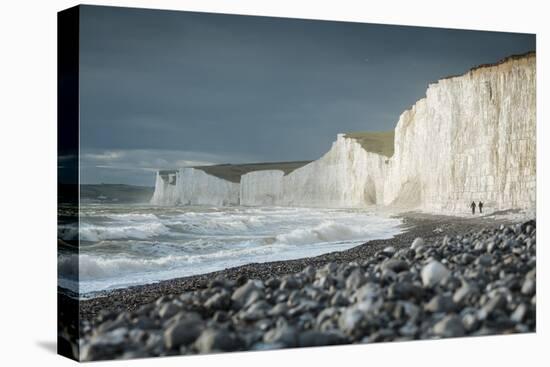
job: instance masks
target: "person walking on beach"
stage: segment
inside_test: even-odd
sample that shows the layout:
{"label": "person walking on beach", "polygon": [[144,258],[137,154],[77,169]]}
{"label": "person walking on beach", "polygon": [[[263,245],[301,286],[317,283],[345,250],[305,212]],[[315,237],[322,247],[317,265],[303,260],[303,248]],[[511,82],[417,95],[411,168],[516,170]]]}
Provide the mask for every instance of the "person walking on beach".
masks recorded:
{"label": "person walking on beach", "polygon": [[476,204],[473,200],[471,204],[471,206],[470,204],[472,211],[473,216],[475,214]]}
{"label": "person walking on beach", "polygon": [[480,201],[479,200],[478,206],[480,214],[482,213],[483,203]]}

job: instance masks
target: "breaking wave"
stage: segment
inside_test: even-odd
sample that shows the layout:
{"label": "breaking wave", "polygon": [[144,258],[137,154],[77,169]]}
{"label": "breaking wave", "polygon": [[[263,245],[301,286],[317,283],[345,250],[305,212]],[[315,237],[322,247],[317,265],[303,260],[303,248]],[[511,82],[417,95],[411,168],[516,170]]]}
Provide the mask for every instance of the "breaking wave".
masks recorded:
{"label": "breaking wave", "polygon": [[132,225],[108,226],[100,226],[85,224],[81,224],[80,229],[80,239],[84,241],[89,241],[94,242],[103,240],[126,239],[146,239],[169,233],[169,229],[161,223],[151,222],[153,223],[143,223]]}
{"label": "breaking wave", "polygon": [[287,260],[320,255],[325,253],[344,250],[373,239],[389,238],[401,232],[401,219],[389,218],[357,210],[296,208],[248,208],[244,207],[210,208],[177,207],[173,208],[106,206],[82,207],[79,234],[72,227],[60,228],[60,234],[71,238],[78,234],[84,243],[80,248],[80,257],[70,254],[60,255],[57,261],[62,284],[77,284],[75,291],[84,296],[105,290],[155,282],[161,280],[210,272],[255,262]]}
{"label": "breaking wave", "polygon": [[332,221],[325,221],[317,226],[310,228],[298,228],[293,230],[289,233],[278,235],[276,236],[276,240],[281,243],[297,245],[319,243],[336,242],[354,240],[368,237],[369,233],[369,229],[367,226],[349,225]]}

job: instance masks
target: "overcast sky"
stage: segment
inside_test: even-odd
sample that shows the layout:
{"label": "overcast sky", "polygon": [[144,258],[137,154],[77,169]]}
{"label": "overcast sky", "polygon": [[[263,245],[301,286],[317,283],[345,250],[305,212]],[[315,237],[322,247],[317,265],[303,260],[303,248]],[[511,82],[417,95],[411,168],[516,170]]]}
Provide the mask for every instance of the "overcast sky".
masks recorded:
{"label": "overcast sky", "polygon": [[449,75],[460,74],[478,64],[495,62],[506,56],[536,49],[534,35],[275,18],[85,6],[81,10],[80,49],[81,183],[120,183],[154,185],[154,170],[200,164],[304,160],[316,159],[328,150],[337,133],[356,131],[380,131],[393,129],[401,112],[423,97],[428,83]]}

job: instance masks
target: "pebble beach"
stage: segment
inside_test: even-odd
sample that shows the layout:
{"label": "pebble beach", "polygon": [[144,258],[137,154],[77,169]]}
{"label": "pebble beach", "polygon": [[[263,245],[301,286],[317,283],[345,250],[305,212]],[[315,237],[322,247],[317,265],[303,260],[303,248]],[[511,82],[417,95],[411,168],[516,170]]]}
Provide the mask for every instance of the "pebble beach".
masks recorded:
{"label": "pebble beach", "polygon": [[536,327],[536,222],[486,217],[460,218],[410,213],[402,215],[406,231],[390,239],[375,240],[348,250],[303,259],[247,265],[207,274],[177,279],[112,291],[100,297],[79,302],[82,360],[123,359],[156,356],[346,344],[534,332]]}

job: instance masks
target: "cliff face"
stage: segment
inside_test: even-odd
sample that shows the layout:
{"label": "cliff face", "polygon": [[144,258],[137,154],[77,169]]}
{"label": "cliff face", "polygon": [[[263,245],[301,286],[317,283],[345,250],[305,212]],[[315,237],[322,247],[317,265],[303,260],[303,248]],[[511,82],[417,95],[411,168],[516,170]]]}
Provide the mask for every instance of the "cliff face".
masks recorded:
{"label": "cliff face", "polygon": [[536,154],[536,87],[535,54],[529,54],[522,57],[511,58],[499,64],[473,69],[464,75],[441,80],[429,86],[425,97],[401,115],[393,134],[394,144],[393,155],[388,157],[368,147],[370,137],[340,134],[330,150],[324,156],[285,175],[282,170],[258,170],[241,175],[240,185],[188,168],[179,171],[175,193],[157,178],[157,187],[153,200],[155,204],[174,203],[174,195],[184,204],[226,205],[230,204],[335,207],[362,207],[372,205],[380,205],[437,212],[466,212],[472,200],[483,201],[488,210],[516,208],[535,208]]}
{"label": "cliff face", "polygon": [[239,198],[239,184],[210,175],[199,169],[189,168],[182,168],[167,176],[157,173],[155,191],[151,203],[157,205],[202,205],[215,206],[238,205],[240,201]]}
{"label": "cliff face", "polygon": [[158,205],[175,205],[178,201],[178,194],[176,190],[176,185],[177,171],[166,172],[160,171],[156,173],[155,190],[151,200],[151,204]]}
{"label": "cliff face", "polygon": [[276,170],[251,172],[241,177],[241,205],[268,205],[323,207],[359,207],[375,204],[382,200],[382,192],[384,177],[386,157],[365,151],[356,140],[347,138],[340,134],[330,150],[321,158],[285,176],[281,172]]}
{"label": "cliff face", "polygon": [[389,163],[389,171],[383,203],[387,205],[392,203],[418,206],[429,211],[464,211],[472,200],[480,200],[494,210],[512,208],[535,208],[536,158],[536,80],[535,55],[531,54],[495,65],[475,69],[462,76],[445,79],[429,86],[426,97],[401,115],[395,130],[395,153]]}

